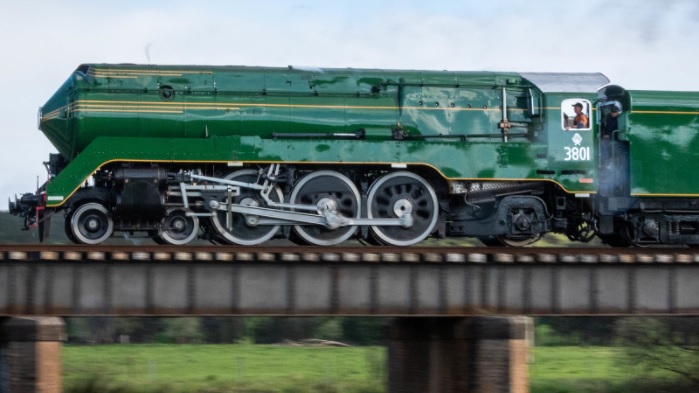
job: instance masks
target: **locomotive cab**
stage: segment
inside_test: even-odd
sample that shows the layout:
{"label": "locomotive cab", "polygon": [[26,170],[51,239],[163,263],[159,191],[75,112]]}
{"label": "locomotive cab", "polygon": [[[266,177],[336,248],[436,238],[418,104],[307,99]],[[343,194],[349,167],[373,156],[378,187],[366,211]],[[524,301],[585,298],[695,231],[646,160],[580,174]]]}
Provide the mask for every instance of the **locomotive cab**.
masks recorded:
{"label": "locomotive cab", "polygon": [[617,202],[611,204],[610,208],[614,210],[614,205],[628,205],[629,185],[629,145],[627,132],[628,120],[628,114],[632,108],[628,91],[616,85],[611,85],[599,90],[596,114],[596,122],[599,128],[598,136],[599,144],[598,168],[599,178],[599,193],[602,197],[615,198],[623,198]]}

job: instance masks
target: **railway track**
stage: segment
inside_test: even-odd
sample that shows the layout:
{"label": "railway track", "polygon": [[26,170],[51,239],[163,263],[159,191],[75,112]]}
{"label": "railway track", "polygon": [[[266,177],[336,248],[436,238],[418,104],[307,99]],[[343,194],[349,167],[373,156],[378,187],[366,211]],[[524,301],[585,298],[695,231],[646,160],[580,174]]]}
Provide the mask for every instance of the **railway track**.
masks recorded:
{"label": "railway track", "polygon": [[0,262],[23,261],[42,261],[46,262],[77,261],[134,261],[190,262],[195,261],[218,263],[252,262],[267,263],[382,263],[505,264],[649,264],[658,263],[690,264],[699,263],[699,251],[676,248],[633,249],[593,248],[496,248],[474,247],[347,247],[276,246],[254,247],[190,246],[142,246],[106,245],[88,246],[66,245],[0,245]]}
{"label": "railway track", "polygon": [[189,246],[183,247],[149,246],[1,245],[0,250],[0,315],[368,315],[463,316],[501,314],[522,315],[603,315],[656,314],[699,315],[699,253],[689,249],[661,248],[651,249],[576,248],[384,247],[300,247],[278,246],[254,247]]}

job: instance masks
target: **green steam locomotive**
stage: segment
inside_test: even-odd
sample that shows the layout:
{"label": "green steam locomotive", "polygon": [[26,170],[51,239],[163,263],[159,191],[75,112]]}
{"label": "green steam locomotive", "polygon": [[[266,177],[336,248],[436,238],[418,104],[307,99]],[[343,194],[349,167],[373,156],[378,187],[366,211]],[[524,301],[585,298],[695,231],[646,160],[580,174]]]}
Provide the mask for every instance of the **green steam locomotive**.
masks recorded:
{"label": "green steam locomotive", "polygon": [[299,243],[328,246],[355,239],[373,244],[409,246],[430,237],[477,237],[488,245],[529,245],[547,232],[565,233],[571,240],[588,241],[597,236],[610,245],[699,244],[699,99],[699,93],[629,91],[609,83],[603,74],[412,71],[394,70],[85,64],[80,66],[39,111],[39,126],[58,151],[46,163],[50,179],[34,193],[23,194],[9,205],[11,213],[25,217],[25,227],[37,227],[43,240],[51,214],[64,211],[67,236],[76,243],[98,244],[120,232],[145,235],[159,243],[181,245],[201,237],[217,243],[256,245],[282,236]]}

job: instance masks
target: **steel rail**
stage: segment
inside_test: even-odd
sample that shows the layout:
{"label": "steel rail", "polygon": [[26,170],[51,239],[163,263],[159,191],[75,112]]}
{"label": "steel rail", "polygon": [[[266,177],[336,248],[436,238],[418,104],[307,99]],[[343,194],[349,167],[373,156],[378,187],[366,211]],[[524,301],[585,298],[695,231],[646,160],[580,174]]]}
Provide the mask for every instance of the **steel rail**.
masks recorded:
{"label": "steel rail", "polygon": [[6,244],[0,246],[0,261],[132,261],[200,261],[229,263],[234,261],[249,262],[325,262],[374,263],[412,263],[541,264],[651,264],[656,263],[699,264],[699,251],[685,248],[626,249],[604,248],[509,248],[475,247],[385,247],[339,246],[330,247],[304,246],[289,247],[285,245],[244,247],[240,246],[142,246],[116,245],[48,245]]}

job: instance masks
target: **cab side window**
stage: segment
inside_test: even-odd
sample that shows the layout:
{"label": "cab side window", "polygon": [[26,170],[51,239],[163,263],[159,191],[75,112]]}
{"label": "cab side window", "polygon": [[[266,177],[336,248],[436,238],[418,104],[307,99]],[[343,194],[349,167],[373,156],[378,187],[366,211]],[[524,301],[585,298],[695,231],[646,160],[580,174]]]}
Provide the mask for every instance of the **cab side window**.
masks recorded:
{"label": "cab side window", "polygon": [[566,130],[591,130],[591,122],[590,118],[591,112],[591,105],[590,101],[583,99],[567,99],[562,101],[561,108],[561,120],[562,128]]}

